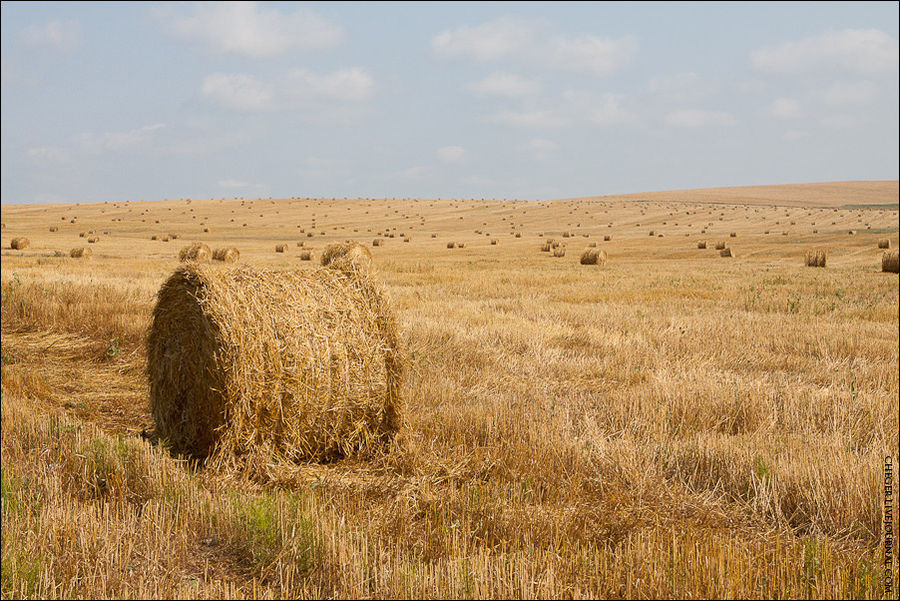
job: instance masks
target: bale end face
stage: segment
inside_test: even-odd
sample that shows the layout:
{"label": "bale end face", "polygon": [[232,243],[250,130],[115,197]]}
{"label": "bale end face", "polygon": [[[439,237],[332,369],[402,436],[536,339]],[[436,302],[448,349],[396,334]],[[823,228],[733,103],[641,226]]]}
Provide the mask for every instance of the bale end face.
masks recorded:
{"label": "bale end face", "polygon": [[895,273],[900,273],[900,250],[893,250],[882,253],[882,272]]}

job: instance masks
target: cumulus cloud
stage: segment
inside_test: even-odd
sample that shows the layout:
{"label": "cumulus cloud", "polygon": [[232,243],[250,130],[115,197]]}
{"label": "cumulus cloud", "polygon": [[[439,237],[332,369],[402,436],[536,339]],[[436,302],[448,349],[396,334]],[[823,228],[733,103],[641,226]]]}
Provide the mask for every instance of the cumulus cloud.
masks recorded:
{"label": "cumulus cloud", "polygon": [[75,20],[61,21],[55,20],[42,25],[33,25],[26,28],[23,32],[23,40],[27,46],[35,48],[42,47],[64,51],[68,51],[77,47],[81,41],[81,27],[79,22]]}
{"label": "cumulus cloud", "polygon": [[850,82],[836,82],[825,91],[823,99],[826,104],[834,106],[855,105],[861,105],[866,104],[874,100],[877,94],[877,89],[874,83],[868,81]]}
{"label": "cumulus cloud", "polygon": [[302,9],[286,14],[278,10],[260,8],[256,2],[223,2],[199,5],[194,15],[175,18],[170,25],[171,31],[183,39],[198,42],[217,52],[235,54],[258,58],[277,56],[293,50],[304,50],[334,47],[342,41],[344,34],[340,27],[308,9]]}
{"label": "cumulus cloud", "polygon": [[774,100],[770,108],[771,114],[777,117],[788,118],[795,117],[800,115],[800,105],[796,100],[788,98],[781,98]]}
{"label": "cumulus cloud", "polygon": [[437,156],[442,162],[449,163],[457,163],[462,159],[465,153],[465,149],[460,146],[445,146],[437,149]]}
{"label": "cumulus cloud", "polygon": [[665,118],[665,122],[670,125],[680,127],[691,127],[724,126],[732,125],[737,122],[732,115],[725,111],[709,110],[687,109],[680,109],[668,113]]}
{"label": "cumulus cloud", "polygon": [[202,94],[226,108],[244,111],[259,111],[273,108],[273,92],[270,86],[263,84],[251,75],[243,74],[228,74],[216,73],[205,77],[201,86]]}
{"label": "cumulus cloud", "polygon": [[359,67],[339,70],[325,75],[319,75],[302,69],[294,70],[288,74],[288,92],[294,101],[301,101],[306,98],[352,102],[363,101],[369,97],[374,87],[374,83],[371,77]]}
{"label": "cumulus cloud", "polygon": [[509,18],[501,18],[475,26],[446,30],[436,35],[432,40],[432,49],[438,55],[445,58],[467,58],[481,61],[497,59],[517,53],[527,47],[532,41],[534,34],[534,25],[526,21]]}
{"label": "cumulus cloud", "polygon": [[471,85],[470,90],[479,95],[512,98],[524,97],[533,95],[539,92],[540,88],[539,84],[535,81],[513,74],[499,73],[495,73],[488,76],[482,80]]}
{"label": "cumulus cloud", "polygon": [[600,38],[596,36],[585,36],[571,39],[560,37],[549,40],[548,51],[545,55],[552,65],[563,69],[587,73],[599,76],[608,76],[630,65],[637,50],[637,42],[631,35],[618,39]]}
{"label": "cumulus cloud", "polygon": [[879,29],[856,30],[852,28],[839,31],[828,32],[800,40],[758,49],[750,55],[751,66],[761,71],[782,74],[791,74],[815,71],[832,71],[836,70],[867,74],[883,73],[898,69],[898,41]]}

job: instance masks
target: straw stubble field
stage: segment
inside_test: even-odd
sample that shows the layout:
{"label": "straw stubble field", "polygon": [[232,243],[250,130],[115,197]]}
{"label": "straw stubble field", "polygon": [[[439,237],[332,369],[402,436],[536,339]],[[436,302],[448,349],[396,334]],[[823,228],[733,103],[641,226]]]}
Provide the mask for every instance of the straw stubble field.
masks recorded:
{"label": "straw stubble field", "polygon": [[[773,194],[774,202],[605,199],[545,202],[361,199],[208,200],[2,207],[2,592],[4,597],[882,597],[883,458],[893,457],[896,496],[898,408],[898,279],[881,271],[880,239],[897,244],[897,182],[884,182],[877,193],[844,184],[852,208],[818,202],[813,189]],[[145,343],[157,291],[179,266],[179,248],[194,241],[240,250],[239,264],[314,271],[327,244],[356,239],[372,253],[374,273],[396,315],[405,362],[402,395],[406,408],[403,424],[388,446],[373,455],[299,464],[277,462],[250,473],[225,466],[197,466],[175,456],[153,434]],[[103,233],[89,258],[67,256],[85,229]],[[581,265],[580,257],[591,241],[609,256],[603,265]],[[552,259],[540,246],[566,232],[567,255]],[[828,249],[827,268],[806,269],[806,250]],[[699,240],[728,240],[733,259],[699,247]],[[13,236],[30,238],[25,250],[8,250]]]}

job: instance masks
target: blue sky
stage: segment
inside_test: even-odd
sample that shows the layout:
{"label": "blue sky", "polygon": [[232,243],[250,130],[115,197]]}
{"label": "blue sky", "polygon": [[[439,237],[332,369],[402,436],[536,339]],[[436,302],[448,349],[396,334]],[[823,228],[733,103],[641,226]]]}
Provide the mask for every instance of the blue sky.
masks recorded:
{"label": "blue sky", "polygon": [[193,197],[320,196],[551,198],[698,187],[898,178],[898,3],[699,4],[695,3],[449,3],[415,4],[298,3],[72,4],[2,2],[2,92],[0,150],[2,202],[62,202]]}

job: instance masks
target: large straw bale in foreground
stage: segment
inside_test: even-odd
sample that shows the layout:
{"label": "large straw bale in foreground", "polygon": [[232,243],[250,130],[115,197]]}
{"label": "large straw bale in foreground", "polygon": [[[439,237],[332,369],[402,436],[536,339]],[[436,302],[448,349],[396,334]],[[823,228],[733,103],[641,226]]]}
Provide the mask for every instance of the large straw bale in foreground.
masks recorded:
{"label": "large straw bale in foreground", "polygon": [[10,248],[18,250],[23,249],[30,245],[29,239],[24,237],[19,237],[11,239]]}
{"label": "large straw bale in foreground", "polygon": [[208,260],[213,256],[209,246],[200,242],[195,242],[182,248],[179,253],[179,259],[181,262],[192,261],[204,261]]}
{"label": "large straw bale in foreground", "polygon": [[180,267],[160,289],[147,342],[151,406],[158,433],[177,452],[200,458],[208,456],[218,464],[233,464],[241,454],[261,459],[255,465],[278,461],[326,460],[347,456],[389,439],[399,426],[401,413],[399,394],[402,374],[395,320],[383,296],[370,277],[334,269],[275,271],[243,267],[223,270],[193,263]]}
{"label": "large straw bale in foreground", "polygon": [[331,266],[344,269],[352,267],[367,272],[371,271],[372,261],[372,256],[368,248],[354,241],[346,243],[341,243],[331,244],[326,247],[321,255],[320,260],[322,266]]}
{"label": "large straw bale in foreground", "polygon": [[882,253],[882,272],[900,273],[900,250],[893,250]]}
{"label": "large straw bale in foreground", "polygon": [[582,254],[580,258],[580,264],[585,265],[603,265],[606,263],[608,256],[606,251],[595,248],[587,248]]}

